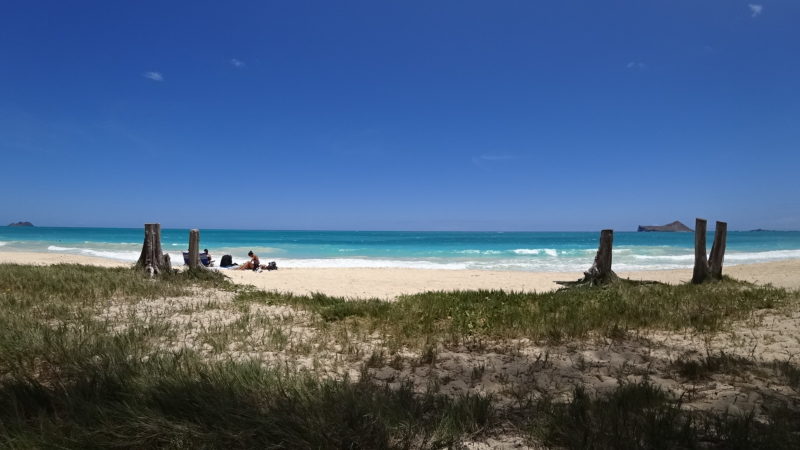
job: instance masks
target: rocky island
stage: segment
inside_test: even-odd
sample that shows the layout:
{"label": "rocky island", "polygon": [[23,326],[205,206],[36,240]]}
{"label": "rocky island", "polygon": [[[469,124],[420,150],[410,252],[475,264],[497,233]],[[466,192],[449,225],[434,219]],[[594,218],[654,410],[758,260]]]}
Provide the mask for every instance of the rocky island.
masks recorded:
{"label": "rocky island", "polygon": [[26,221],[22,221],[18,222],[12,223],[7,226],[11,227],[31,227],[35,226],[30,222]]}
{"label": "rocky island", "polygon": [[639,225],[637,231],[640,232],[692,232],[693,230],[688,227],[684,224],[679,221],[674,221],[672,223],[660,226],[647,226]]}

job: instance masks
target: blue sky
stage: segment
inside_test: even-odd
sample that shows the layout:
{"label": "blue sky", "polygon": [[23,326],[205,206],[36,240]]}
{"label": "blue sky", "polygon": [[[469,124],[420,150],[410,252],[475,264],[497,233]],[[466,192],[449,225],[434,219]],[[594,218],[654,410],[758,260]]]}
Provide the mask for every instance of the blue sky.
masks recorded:
{"label": "blue sky", "polygon": [[0,221],[28,220],[50,226],[133,226],[154,220],[168,227],[282,229],[489,230],[596,230],[607,226],[622,230],[679,219],[691,225],[695,216],[728,221],[732,229],[767,228],[800,230],[800,1],[558,1],[171,2],[43,1],[6,2],[0,14],[0,143],[1,160]]}

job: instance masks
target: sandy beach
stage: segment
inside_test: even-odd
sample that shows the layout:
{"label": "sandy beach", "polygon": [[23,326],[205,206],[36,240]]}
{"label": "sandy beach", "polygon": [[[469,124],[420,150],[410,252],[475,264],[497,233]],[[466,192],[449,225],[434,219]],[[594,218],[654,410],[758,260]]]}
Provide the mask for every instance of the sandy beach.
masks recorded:
{"label": "sandy beach", "polygon": [[[260,289],[292,293],[302,295],[317,292],[327,295],[361,299],[372,298],[391,300],[400,295],[439,290],[459,290],[500,289],[508,291],[541,292],[559,288],[555,281],[571,281],[580,278],[583,274],[576,272],[534,272],[512,271],[455,270],[378,268],[284,268],[276,271],[255,272],[221,269],[235,283],[253,285]],[[777,262],[750,264],[726,267],[724,273],[734,278],[750,282],[800,290],[800,260],[787,260]],[[108,259],[78,255],[25,252],[0,252],[0,263],[36,264],[40,265],[70,263],[95,265],[107,267],[125,267],[131,264]],[[674,284],[690,281],[692,273],[690,269],[620,272],[619,276],[639,280],[651,280]]]}

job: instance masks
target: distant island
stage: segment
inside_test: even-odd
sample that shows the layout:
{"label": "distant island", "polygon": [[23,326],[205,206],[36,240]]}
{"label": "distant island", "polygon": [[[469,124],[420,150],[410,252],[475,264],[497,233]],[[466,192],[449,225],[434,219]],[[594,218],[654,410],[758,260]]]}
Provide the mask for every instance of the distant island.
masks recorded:
{"label": "distant island", "polygon": [[692,232],[693,230],[688,227],[684,224],[679,221],[675,221],[671,223],[661,226],[638,226],[638,232]]}
{"label": "distant island", "polygon": [[11,227],[31,227],[35,226],[30,222],[26,221],[19,221],[21,222],[12,223],[7,226]]}

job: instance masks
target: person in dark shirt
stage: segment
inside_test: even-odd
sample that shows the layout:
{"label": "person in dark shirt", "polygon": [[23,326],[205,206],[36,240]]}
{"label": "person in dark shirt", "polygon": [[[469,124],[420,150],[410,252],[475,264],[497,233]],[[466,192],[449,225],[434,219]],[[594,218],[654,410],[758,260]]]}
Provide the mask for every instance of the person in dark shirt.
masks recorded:
{"label": "person in dark shirt", "polygon": [[249,251],[248,256],[252,259],[244,264],[238,267],[238,270],[258,270],[260,267],[260,262],[258,256],[251,251]]}

